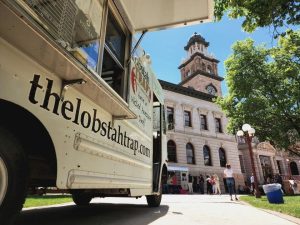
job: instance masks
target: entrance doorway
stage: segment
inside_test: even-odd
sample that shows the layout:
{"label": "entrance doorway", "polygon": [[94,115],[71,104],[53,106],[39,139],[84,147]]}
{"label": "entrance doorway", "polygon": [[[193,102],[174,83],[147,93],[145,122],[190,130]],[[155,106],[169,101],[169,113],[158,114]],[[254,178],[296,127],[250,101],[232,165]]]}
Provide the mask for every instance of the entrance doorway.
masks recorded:
{"label": "entrance doorway", "polygon": [[273,172],[271,164],[271,160],[269,156],[265,156],[261,155],[259,156],[260,160],[261,166],[264,179],[265,183],[266,182],[268,177],[271,178],[273,177]]}

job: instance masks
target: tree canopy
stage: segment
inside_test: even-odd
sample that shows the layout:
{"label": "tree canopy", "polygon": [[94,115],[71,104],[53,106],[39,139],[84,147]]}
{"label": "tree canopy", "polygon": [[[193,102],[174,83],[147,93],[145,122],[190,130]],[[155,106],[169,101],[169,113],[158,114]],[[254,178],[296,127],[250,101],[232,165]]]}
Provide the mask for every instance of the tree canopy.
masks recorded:
{"label": "tree canopy", "polygon": [[[256,135],[261,141],[270,140],[277,147],[297,151],[296,143],[300,141],[300,42],[300,31],[290,31],[286,36],[279,38],[277,47],[267,48],[263,45],[255,46],[253,40],[249,39],[236,42],[233,47],[233,54],[226,60],[225,65],[227,74],[225,78],[228,86],[228,95],[223,98],[218,98],[217,102],[225,112],[229,119],[228,129],[231,133],[235,134],[237,130],[241,129],[242,124],[249,123],[256,131]],[[300,148],[297,152],[300,153]]]}
{"label": "tree canopy", "polygon": [[215,5],[214,12],[216,20],[220,20],[226,11],[228,13],[229,17],[234,18],[243,17],[245,18],[243,22],[242,26],[246,31],[250,32],[254,31],[258,27],[263,27],[272,25],[276,29],[283,26],[288,25],[300,25],[300,0],[242,0],[215,0]]}

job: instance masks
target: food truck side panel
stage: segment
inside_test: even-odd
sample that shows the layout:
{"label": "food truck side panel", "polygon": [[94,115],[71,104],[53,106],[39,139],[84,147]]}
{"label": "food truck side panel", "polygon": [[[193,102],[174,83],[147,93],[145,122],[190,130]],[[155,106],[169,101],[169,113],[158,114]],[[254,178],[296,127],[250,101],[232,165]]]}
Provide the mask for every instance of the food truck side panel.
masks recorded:
{"label": "food truck side panel", "polygon": [[[0,70],[1,74],[0,78],[1,82],[0,94],[1,99],[15,104],[32,113],[43,125],[47,129],[55,147],[57,162],[57,186],[64,189],[69,188],[141,188],[151,192],[152,172],[151,138],[145,135],[129,121],[123,120],[117,120],[113,121],[112,116],[74,89],[69,89],[66,93],[63,101],[57,101],[56,96],[59,96],[61,89],[61,80],[52,73],[39,65],[3,40],[1,40]],[[27,131],[30,132],[30,126]]]}

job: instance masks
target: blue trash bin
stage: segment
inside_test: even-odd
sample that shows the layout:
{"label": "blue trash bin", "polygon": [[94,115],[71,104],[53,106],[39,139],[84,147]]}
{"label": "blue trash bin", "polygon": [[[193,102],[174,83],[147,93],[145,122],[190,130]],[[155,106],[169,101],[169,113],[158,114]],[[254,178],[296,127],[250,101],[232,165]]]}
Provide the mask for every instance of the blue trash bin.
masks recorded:
{"label": "blue trash bin", "polygon": [[281,188],[281,185],[276,183],[277,184],[273,184],[263,185],[264,192],[266,193],[267,198],[269,202],[269,203],[276,204],[280,204],[284,203],[283,196]]}

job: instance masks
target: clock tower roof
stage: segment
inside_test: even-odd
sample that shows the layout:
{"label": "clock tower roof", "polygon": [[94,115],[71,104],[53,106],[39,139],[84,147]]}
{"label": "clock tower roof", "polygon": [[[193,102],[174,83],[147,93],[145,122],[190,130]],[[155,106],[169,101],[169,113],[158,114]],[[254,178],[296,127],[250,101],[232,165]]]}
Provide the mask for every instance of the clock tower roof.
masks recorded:
{"label": "clock tower roof", "polygon": [[196,32],[190,37],[190,38],[187,44],[184,48],[184,50],[186,50],[187,51],[191,45],[192,45],[197,42],[198,43],[200,43],[207,47],[209,46],[209,42],[206,41],[201,35]]}
{"label": "clock tower roof", "polygon": [[210,53],[208,51],[209,42],[208,42],[199,34],[195,32],[189,39],[186,46],[184,48],[187,54],[187,58],[182,61],[179,67],[181,75],[181,81],[179,84],[180,86],[192,88],[195,90],[216,96],[221,96],[221,81],[224,79],[218,75],[218,70],[217,65],[219,61]]}

